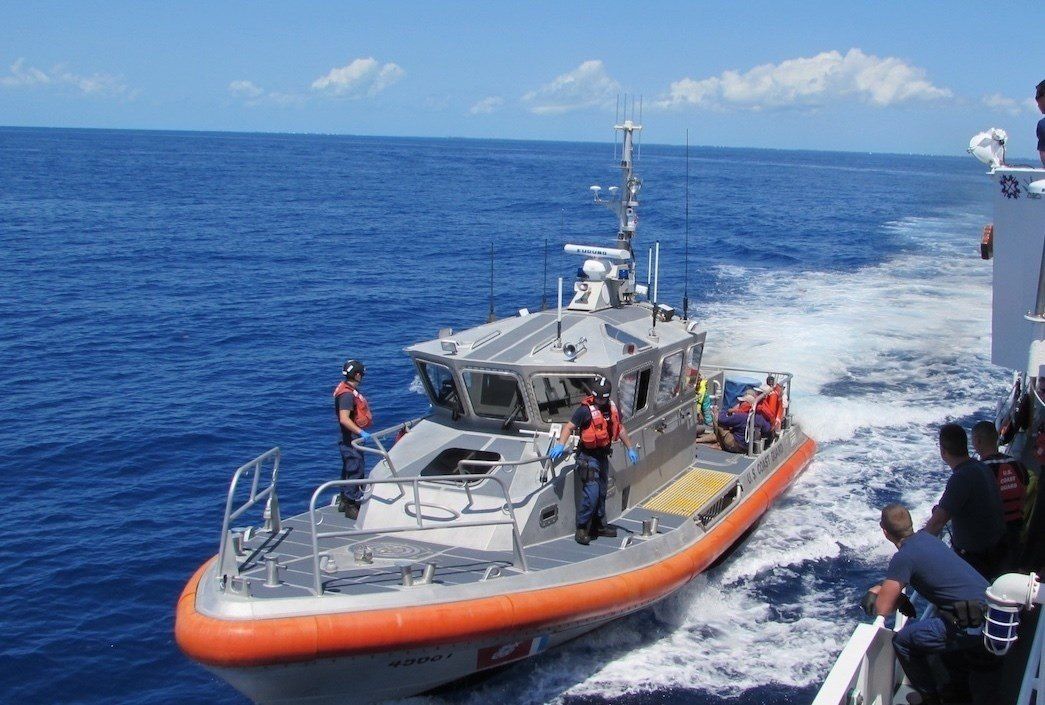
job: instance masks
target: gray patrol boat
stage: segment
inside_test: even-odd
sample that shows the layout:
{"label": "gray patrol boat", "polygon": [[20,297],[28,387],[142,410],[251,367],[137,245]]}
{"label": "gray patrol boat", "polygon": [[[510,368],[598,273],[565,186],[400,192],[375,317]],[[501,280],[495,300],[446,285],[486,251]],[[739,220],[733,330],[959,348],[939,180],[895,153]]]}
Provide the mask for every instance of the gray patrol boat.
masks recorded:
{"label": "gray patrol boat", "polygon": [[[790,373],[702,364],[706,331],[656,299],[657,285],[637,284],[633,246],[641,181],[633,171],[634,136],[642,127],[628,119],[615,127],[620,132],[622,184],[604,201],[619,217],[615,247],[565,246],[585,259],[570,301],[554,310],[527,312],[460,332],[444,329],[437,338],[407,348],[433,407],[429,415],[374,432],[371,442],[354,444],[376,460],[367,480],[327,481],[312,493],[306,513],[283,516],[277,492],[280,450],[272,449],[235,471],[228,491],[218,551],[190,580],[178,601],[175,634],[182,651],[258,703],[359,703],[413,695],[473,674],[534,655],[664,599],[709,566],[744,536],[812,459],[816,446],[790,418]],[[598,376],[612,381],[616,405],[641,458],[631,466],[620,448],[612,455],[606,518],[619,532],[583,546],[573,540],[580,487],[572,452],[555,464],[547,452]],[[737,390],[756,394],[741,443],[728,453],[713,443],[694,443],[700,427],[691,380],[699,369],[718,410],[731,407]],[[782,408],[775,433],[763,438],[753,423],[770,373]],[[348,520],[334,505],[339,489],[354,482],[368,493],[356,520]]]}

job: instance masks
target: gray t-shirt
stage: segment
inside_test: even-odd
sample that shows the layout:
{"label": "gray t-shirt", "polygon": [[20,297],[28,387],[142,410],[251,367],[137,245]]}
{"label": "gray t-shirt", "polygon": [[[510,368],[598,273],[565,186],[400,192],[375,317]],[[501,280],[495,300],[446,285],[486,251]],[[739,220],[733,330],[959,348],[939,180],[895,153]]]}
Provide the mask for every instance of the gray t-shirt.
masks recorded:
{"label": "gray t-shirt", "polygon": [[1000,492],[991,470],[981,462],[969,459],[954,468],[939,504],[951,516],[952,530],[952,545],[957,550],[979,553],[995,547],[1001,539],[1005,530]]}

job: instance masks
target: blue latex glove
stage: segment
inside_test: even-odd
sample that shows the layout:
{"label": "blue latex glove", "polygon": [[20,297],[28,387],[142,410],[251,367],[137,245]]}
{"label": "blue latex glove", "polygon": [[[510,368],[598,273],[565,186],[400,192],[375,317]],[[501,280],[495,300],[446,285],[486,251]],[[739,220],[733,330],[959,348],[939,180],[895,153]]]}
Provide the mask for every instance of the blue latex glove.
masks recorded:
{"label": "blue latex glove", "polygon": [[639,460],[639,456],[637,452],[634,448],[629,448],[627,451],[627,456],[631,464],[636,464]]}
{"label": "blue latex glove", "polygon": [[371,434],[365,430],[360,430],[360,438],[365,442],[363,443],[367,443],[372,439],[372,434]]}
{"label": "blue latex glove", "polygon": [[549,456],[553,462],[558,461],[565,453],[565,445],[561,443],[555,443],[551,448],[548,453]]}

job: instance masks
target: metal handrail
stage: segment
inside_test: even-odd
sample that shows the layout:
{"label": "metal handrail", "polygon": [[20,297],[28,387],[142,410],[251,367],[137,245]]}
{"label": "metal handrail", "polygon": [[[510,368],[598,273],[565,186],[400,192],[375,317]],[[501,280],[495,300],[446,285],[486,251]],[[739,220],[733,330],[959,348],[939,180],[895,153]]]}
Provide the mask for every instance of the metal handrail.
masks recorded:
{"label": "metal handrail", "polygon": [[[507,483],[500,477],[487,475],[446,475],[440,476],[401,478],[337,480],[327,482],[319,486],[312,494],[309,505],[309,513],[314,579],[313,594],[320,596],[324,594],[320,570],[319,538],[328,538],[378,534],[389,534],[451,528],[455,529],[505,525],[512,527],[513,549],[513,565],[517,565],[524,573],[528,571],[528,566],[522,546],[521,537],[515,513],[511,502]],[[317,533],[316,506],[320,495],[331,488],[363,485],[392,484],[401,486],[408,483],[412,485],[414,505],[417,509],[416,516],[417,522],[416,526],[383,527],[379,529],[354,529]],[[420,498],[420,484],[448,480],[469,481],[474,479],[488,479],[497,483],[505,500],[504,508],[508,509],[509,519],[471,521],[451,524],[425,525]]]}
{"label": "metal handrail", "polygon": [[[1042,658],[1043,650],[1045,646],[1045,620],[1039,617],[1023,677],[1020,690],[1017,698],[1016,705],[1028,705],[1041,699],[1042,691],[1045,687],[1045,663]],[[1037,692],[1037,697],[1032,701],[1031,694]]]}
{"label": "metal handrail", "polygon": [[[279,511],[276,490],[280,458],[280,447],[275,447],[253,459],[236,470],[231,480],[227,496],[218,555],[218,564],[221,579],[227,576],[225,562],[227,539],[231,522],[262,500],[272,499],[270,520],[273,526],[278,528],[280,524]],[[236,489],[243,473],[250,469],[254,470],[251,486],[250,496],[245,503],[233,511],[232,506]],[[271,458],[273,462],[271,477],[268,487],[258,493],[261,466]]]}
{"label": "metal handrail", "polygon": [[394,426],[371,433],[370,436],[377,445],[377,448],[371,448],[366,446],[362,436],[351,441],[351,446],[362,452],[378,455],[382,457],[386,463],[393,477],[398,477],[398,473],[393,463],[387,450],[381,442],[380,438],[405,430],[409,431],[412,426],[429,417],[429,413],[416,418],[402,422]]}

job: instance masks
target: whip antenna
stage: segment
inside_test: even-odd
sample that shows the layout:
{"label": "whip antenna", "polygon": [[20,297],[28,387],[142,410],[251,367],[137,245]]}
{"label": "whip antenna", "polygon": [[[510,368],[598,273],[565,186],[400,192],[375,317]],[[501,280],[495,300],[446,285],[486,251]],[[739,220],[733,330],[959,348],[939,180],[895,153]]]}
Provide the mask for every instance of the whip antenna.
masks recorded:
{"label": "whip antenna", "polygon": [[685,231],[684,278],[683,321],[688,321],[688,275],[689,253],[689,174],[690,167],[689,160],[689,131],[687,128],[686,133],[685,162],[686,162],[685,196]]}
{"label": "whip antenna", "polygon": [[489,303],[488,322],[492,322],[496,320],[494,309],[494,244],[491,238],[490,247],[490,261],[489,284]]}
{"label": "whip antenna", "polygon": [[541,308],[542,311],[547,308],[547,282],[548,260],[548,238],[545,236],[544,243],[544,255],[543,270],[542,285]]}

